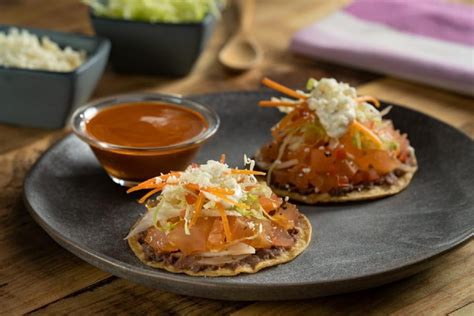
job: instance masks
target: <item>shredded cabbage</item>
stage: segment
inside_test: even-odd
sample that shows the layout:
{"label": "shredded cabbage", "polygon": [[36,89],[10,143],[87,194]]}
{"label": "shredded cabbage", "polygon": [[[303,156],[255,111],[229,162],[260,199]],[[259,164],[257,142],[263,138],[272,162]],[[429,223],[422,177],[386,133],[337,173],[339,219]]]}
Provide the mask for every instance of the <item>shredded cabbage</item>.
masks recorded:
{"label": "shredded cabbage", "polygon": [[313,78],[309,78],[306,84],[306,89],[310,91],[314,89],[315,85],[317,84],[317,80]]}
{"label": "shredded cabbage", "polygon": [[372,105],[370,103],[364,102],[359,104],[358,104],[356,108],[356,118],[358,121],[363,123],[372,121],[375,122],[381,122],[382,120],[382,116],[380,112]]}
{"label": "shredded cabbage", "polygon": [[130,0],[83,0],[81,1],[91,7],[95,15],[103,17],[138,21],[176,23],[189,22],[201,22],[209,13],[219,17],[219,7],[225,5],[225,0]]}

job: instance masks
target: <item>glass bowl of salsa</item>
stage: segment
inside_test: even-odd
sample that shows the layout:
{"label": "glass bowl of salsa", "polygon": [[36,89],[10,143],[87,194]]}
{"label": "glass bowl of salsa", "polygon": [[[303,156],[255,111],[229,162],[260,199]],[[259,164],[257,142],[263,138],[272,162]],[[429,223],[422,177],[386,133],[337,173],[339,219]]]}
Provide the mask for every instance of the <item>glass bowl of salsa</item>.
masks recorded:
{"label": "glass bowl of salsa", "polygon": [[190,164],[202,144],[215,134],[221,121],[213,109],[193,101],[172,95],[149,93],[142,93],[113,96],[100,99],[85,105],[76,110],[72,117],[72,125],[74,133],[82,140],[89,144],[96,157],[113,181],[123,186],[131,186],[163,173],[182,170]]}

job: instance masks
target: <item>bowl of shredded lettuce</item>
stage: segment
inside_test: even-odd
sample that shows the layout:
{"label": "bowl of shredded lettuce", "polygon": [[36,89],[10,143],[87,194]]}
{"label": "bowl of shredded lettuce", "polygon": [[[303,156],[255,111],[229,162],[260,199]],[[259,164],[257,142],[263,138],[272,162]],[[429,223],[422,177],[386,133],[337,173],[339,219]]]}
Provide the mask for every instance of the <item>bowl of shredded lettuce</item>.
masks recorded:
{"label": "bowl of shredded lettuce", "polygon": [[222,8],[226,0],[110,0],[106,1],[102,0],[83,0],[84,3],[91,7],[93,14],[100,17],[138,21],[166,23],[197,23],[203,21],[209,13],[218,17],[221,8]]}
{"label": "bowl of shredded lettuce", "polygon": [[96,34],[110,39],[112,46],[110,60],[113,67],[117,72],[156,75],[182,76],[189,73],[205,46],[212,33],[215,22],[225,4],[225,0],[81,0],[90,7],[90,18]]}

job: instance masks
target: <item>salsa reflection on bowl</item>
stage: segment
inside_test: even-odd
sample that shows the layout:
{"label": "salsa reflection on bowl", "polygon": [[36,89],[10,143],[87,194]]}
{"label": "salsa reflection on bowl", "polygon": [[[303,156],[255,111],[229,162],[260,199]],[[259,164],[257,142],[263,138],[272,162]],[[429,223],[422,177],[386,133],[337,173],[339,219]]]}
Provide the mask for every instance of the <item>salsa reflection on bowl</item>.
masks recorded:
{"label": "salsa reflection on bowl", "polygon": [[124,186],[132,186],[142,181],[160,174],[175,170],[182,170],[189,165],[202,144],[217,131],[220,121],[215,111],[205,106],[192,101],[171,95],[151,94],[136,94],[111,97],[99,100],[79,108],[72,117],[72,124],[75,134],[89,145],[97,158],[110,177],[117,183]]}

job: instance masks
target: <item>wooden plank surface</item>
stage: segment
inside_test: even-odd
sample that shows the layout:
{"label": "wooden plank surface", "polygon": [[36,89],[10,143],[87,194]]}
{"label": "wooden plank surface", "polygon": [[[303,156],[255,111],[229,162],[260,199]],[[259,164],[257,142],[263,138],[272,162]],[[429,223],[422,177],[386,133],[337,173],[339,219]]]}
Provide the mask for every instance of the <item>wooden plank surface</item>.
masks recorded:
{"label": "wooden plank surface", "polygon": [[[187,297],[147,288],[110,275],[95,268],[77,258],[53,242],[29,216],[21,200],[22,183],[26,172],[43,151],[65,132],[18,127],[0,123],[0,313],[11,315],[27,313],[40,314],[89,314],[93,313],[112,314],[192,314],[281,315],[294,313],[303,314],[347,314],[356,311],[360,314],[437,314],[470,315],[474,309],[474,241],[438,259],[434,267],[410,278],[378,288],[350,294],[296,302],[226,302]],[[206,50],[191,74],[184,78],[173,78],[120,75],[108,69],[95,91],[94,97],[136,90],[147,90],[188,94],[215,91],[259,88],[259,80],[264,74],[293,87],[302,87],[309,75],[314,77],[331,76],[358,86],[362,93],[370,94],[390,102],[401,103],[438,118],[474,137],[474,103],[472,98],[367,72],[310,60],[290,54],[287,50],[288,41],[294,31],[343,5],[349,1],[303,0],[294,1],[278,0],[259,0],[257,4],[256,35],[266,52],[263,64],[249,72],[237,75],[226,72],[217,62],[217,54],[235,25],[235,14],[231,9],[226,12]],[[12,24],[86,33],[92,33],[85,8],[76,0],[1,0],[0,5],[0,24]]]}

